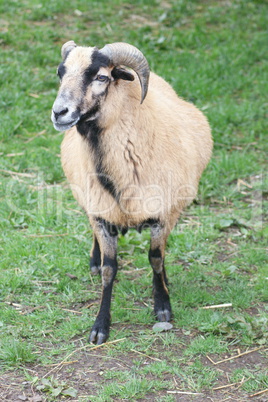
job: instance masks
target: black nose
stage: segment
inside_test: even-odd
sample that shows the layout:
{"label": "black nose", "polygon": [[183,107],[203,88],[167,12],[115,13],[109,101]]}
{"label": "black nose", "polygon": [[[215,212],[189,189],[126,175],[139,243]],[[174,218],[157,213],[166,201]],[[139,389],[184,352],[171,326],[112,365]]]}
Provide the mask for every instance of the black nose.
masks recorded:
{"label": "black nose", "polygon": [[63,115],[67,114],[68,110],[68,108],[66,108],[62,110],[59,112],[55,112],[57,111],[53,110],[54,115],[56,119],[57,120],[59,116],[63,116]]}

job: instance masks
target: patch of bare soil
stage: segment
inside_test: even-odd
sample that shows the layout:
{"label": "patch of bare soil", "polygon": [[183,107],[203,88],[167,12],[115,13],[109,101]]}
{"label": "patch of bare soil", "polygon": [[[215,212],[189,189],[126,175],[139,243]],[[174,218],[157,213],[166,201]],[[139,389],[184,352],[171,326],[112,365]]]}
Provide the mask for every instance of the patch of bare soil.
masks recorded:
{"label": "patch of bare soil", "polygon": [[[125,372],[130,371],[137,359],[142,359],[142,364],[147,366],[154,361],[151,357],[134,350],[125,354],[118,354],[114,357],[109,355],[108,348],[116,341],[111,341],[111,343],[94,349],[90,347],[81,348],[60,363],[46,366],[42,365],[28,366],[24,369],[37,381],[33,384],[27,380],[22,370],[15,370],[0,374],[0,401],[17,402],[24,401],[28,402],[69,401],[93,401],[98,394],[99,386],[115,381],[104,376],[107,371]],[[189,402],[193,401],[204,402],[210,401],[215,402],[232,401],[239,402],[249,401],[268,402],[268,392],[251,397],[242,390],[242,386],[245,379],[237,383],[231,383],[230,378],[235,369],[267,370],[267,359],[263,352],[265,348],[255,348],[242,351],[235,349],[227,356],[202,356],[201,360],[203,364],[218,371],[218,377],[213,389],[201,392],[184,392],[185,386],[178,376],[175,380],[170,374],[166,373],[165,380],[173,383],[174,387],[155,393],[151,393],[138,401],[154,401],[165,396],[173,396],[176,401]],[[49,391],[39,389],[38,385],[42,384],[42,379],[50,379],[54,384]],[[72,388],[76,391],[74,396],[61,394],[52,396],[61,386],[63,390]],[[178,357],[178,362],[182,355],[182,350],[175,348],[171,355]],[[163,346],[154,343],[153,348],[159,352],[158,356],[161,357]],[[149,374],[145,376],[149,382],[154,377]],[[123,399],[113,398],[115,402]]]}
{"label": "patch of bare soil", "polygon": [[247,395],[240,389],[247,380],[244,378],[239,382],[233,383],[229,380],[233,372],[240,369],[244,370],[247,369],[251,371],[253,370],[257,373],[259,371],[267,370],[267,359],[262,352],[266,349],[263,347],[257,347],[248,350],[242,351],[238,349],[234,349],[232,353],[220,359],[214,356],[206,356],[201,359],[204,365],[215,368],[219,373],[218,381],[213,388],[213,392],[212,401],[221,401],[225,400],[236,401],[255,401],[268,402],[268,390],[264,393],[258,392]]}

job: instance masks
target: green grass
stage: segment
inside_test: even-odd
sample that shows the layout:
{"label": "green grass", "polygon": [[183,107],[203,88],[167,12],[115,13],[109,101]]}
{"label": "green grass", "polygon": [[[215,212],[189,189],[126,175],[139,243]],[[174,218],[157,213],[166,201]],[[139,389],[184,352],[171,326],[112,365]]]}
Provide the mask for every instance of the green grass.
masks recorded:
{"label": "green grass", "polygon": [[[12,1],[0,3],[0,80],[1,88],[0,111],[1,115],[0,136],[0,292],[1,296],[0,313],[0,379],[6,375],[10,384],[29,384],[49,401],[65,398],[87,401],[138,400],[176,401],[176,391],[198,393],[215,398],[224,398],[224,391],[212,389],[232,383],[241,383],[240,389],[228,388],[233,400],[242,400],[267,388],[268,292],[267,225],[267,131],[268,55],[267,48],[268,4],[263,0],[237,0],[227,2],[218,0],[166,1],[137,0],[131,3],[121,0],[91,2],[76,0],[67,5],[61,0],[40,3],[36,0]],[[56,133],[50,121],[50,111],[57,92],[56,68],[60,61],[60,46],[71,38],[79,44],[102,46],[106,43],[121,41],[132,43],[144,52],[152,69],[171,83],[179,95],[196,104],[207,116],[211,125],[215,144],[213,157],[201,180],[197,202],[184,213],[168,241],[166,260],[174,316],[173,331],[166,333],[153,333],[151,274],[148,261],[149,233],[130,232],[119,240],[119,270],[112,303],[112,325],[110,341],[121,340],[96,350],[86,342],[98,308],[101,288],[100,279],[89,274],[88,263],[92,235],[86,218],[75,202],[64,178],[59,157],[62,134]],[[211,363],[208,357],[215,362],[259,347],[258,351],[218,365]],[[233,307],[204,310],[204,306],[231,303]],[[73,363],[57,366],[66,359]],[[10,385],[15,400],[17,389]]]}

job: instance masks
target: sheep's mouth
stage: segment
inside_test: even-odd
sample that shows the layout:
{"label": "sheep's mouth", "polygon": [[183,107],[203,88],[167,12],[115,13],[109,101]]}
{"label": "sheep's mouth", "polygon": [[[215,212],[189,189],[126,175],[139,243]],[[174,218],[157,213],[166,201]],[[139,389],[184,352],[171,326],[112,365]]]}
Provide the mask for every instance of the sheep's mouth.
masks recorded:
{"label": "sheep's mouth", "polygon": [[58,131],[65,131],[69,129],[74,126],[79,122],[80,118],[78,118],[74,120],[67,123],[63,123],[53,122],[54,128]]}
{"label": "sheep's mouth", "polygon": [[57,131],[65,131],[78,124],[81,124],[97,119],[99,115],[99,105],[97,104],[87,112],[83,114],[80,114],[80,110],[79,110],[75,113],[73,113],[71,117],[76,117],[66,122],[59,122],[55,117],[55,113],[52,112],[52,116],[51,117],[54,127]]}

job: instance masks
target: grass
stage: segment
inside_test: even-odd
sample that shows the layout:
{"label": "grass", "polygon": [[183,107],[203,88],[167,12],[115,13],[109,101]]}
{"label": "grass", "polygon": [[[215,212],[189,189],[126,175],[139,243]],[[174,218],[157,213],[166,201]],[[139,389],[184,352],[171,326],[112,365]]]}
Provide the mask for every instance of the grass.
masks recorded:
{"label": "grass", "polygon": [[[76,0],[67,6],[62,0],[41,3],[35,0],[1,2],[0,44],[1,119],[0,134],[0,250],[1,254],[0,285],[1,298],[0,311],[1,346],[0,350],[0,383],[3,396],[15,400],[20,393],[39,393],[49,401],[65,398],[82,401],[143,400],[175,401],[180,392],[186,392],[185,401],[205,395],[218,400],[227,396],[238,401],[267,389],[268,292],[267,232],[267,116],[268,62],[267,43],[268,7],[266,1],[236,0],[229,2],[216,0],[166,1],[137,0],[131,3],[121,0],[91,2]],[[70,38],[81,44],[102,46],[106,43],[124,41],[134,44],[144,52],[152,69],[171,83],[179,95],[196,104],[207,116],[211,124],[215,144],[213,157],[201,181],[197,201],[184,214],[169,239],[166,259],[174,317],[174,330],[166,333],[153,333],[151,274],[147,258],[150,234],[130,232],[119,240],[119,272],[113,295],[111,343],[96,350],[87,344],[88,333],[97,313],[101,287],[99,278],[90,276],[88,265],[92,236],[87,220],[72,197],[61,168],[59,154],[62,134],[55,132],[50,121],[50,111],[57,92],[56,68],[60,61],[60,46]],[[217,362],[245,351],[253,351],[247,355],[215,365],[208,359]],[[231,302],[232,307],[206,309],[202,307]]]}

